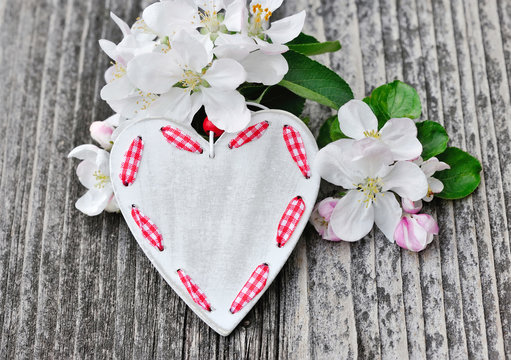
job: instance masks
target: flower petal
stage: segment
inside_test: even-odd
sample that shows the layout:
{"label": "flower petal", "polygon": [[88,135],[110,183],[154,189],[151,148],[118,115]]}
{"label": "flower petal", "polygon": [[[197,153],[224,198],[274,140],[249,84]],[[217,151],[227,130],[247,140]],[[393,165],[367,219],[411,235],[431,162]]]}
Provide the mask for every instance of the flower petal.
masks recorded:
{"label": "flower petal", "polygon": [[94,175],[94,174],[98,169],[95,162],[89,160],[85,160],[80,162],[76,169],[76,173],[79,180],[82,185],[88,189],[94,189],[98,181]]}
{"label": "flower petal", "polygon": [[418,166],[410,162],[405,161],[401,161],[396,163],[388,175],[383,178],[383,191],[387,191],[390,190],[395,192],[400,196],[411,200],[412,201],[418,201],[427,195],[428,189],[428,184],[425,176]]}
{"label": "flower petal", "polygon": [[117,16],[112,12],[110,12],[110,15],[114,22],[117,24],[121,31],[124,37],[125,37],[130,34],[131,34],[131,30],[127,23],[125,22]]}
{"label": "flower petal", "polygon": [[332,228],[331,224],[328,224],[327,228],[322,236],[323,239],[325,240],[337,242],[342,241],[334,232],[332,229]]}
{"label": "flower petal", "polygon": [[388,146],[393,154],[396,161],[405,160],[412,160],[420,156],[422,152],[422,145],[417,138],[417,128],[413,120],[405,118],[398,119],[390,119],[383,127],[380,131],[381,137],[380,139]]}
{"label": "flower petal", "polygon": [[351,100],[340,108],[338,115],[340,127],[341,131],[347,136],[354,139],[361,139],[365,137],[364,132],[369,131],[378,131],[378,120],[368,105],[362,101],[358,100]]}
{"label": "flower petal", "polygon": [[192,104],[189,92],[179,88],[171,88],[168,92],[152,103],[149,109],[149,114],[152,116],[161,116],[168,117],[177,122],[186,123],[191,111]]}
{"label": "flower petal", "polygon": [[329,144],[318,152],[314,161],[313,166],[323,179],[335,185],[340,186],[346,189],[352,189],[364,179],[364,175],[351,170],[353,169],[349,166],[352,164],[352,160],[348,156],[352,146],[353,140],[347,139],[342,139]]}
{"label": "flower petal", "polygon": [[103,150],[96,146],[91,144],[85,144],[87,145],[82,145],[77,147],[70,152],[68,156],[68,158],[76,158],[80,160],[86,160],[95,161],[96,158],[98,154],[98,152],[103,151]]}
{"label": "flower petal", "polygon": [[82,197],[78,199],[75,205],[78,210],[85,214],[89,216],[95,216],[99,214],[104,211],[110,200],[112,193],[111,189],[106,189],[101,190],[90,190],[85,193]]}
{"label": "flower petal", "polygon": [[241,34],[227,34],[219,33],[217,39],[215,43],[216,47],[214,50],[215,55],[219,58],[231,58],[235,60],[240,61],[246,57],[252,52],[258,49],[259,47],[251,38],[245,35]]}
{"label": "flower petal", "polygon": [[332,213],[336,206],[339,201],[340,200],[332,197],[330,197],[321,201],[318,205],[317,209],[320,216],[324,218],[327,222],[330,221]]}
{"label": "flower petal", "polygon": [[246,80],[246,72],[242,65],[236,61],[231,59],[219,59],[214,61],[212,66],[207,71],[203,78],[205,80],[214,88],[221,90],[234,90]]}
{"label": "flower petal", "polygon": [[260,51],[261,51],[266,54],[273,55],[282,54],[288,51],[289,47],[285,45],[282,44],[270,43],[266,41],[262,40],[258,38],[254,38],[255,41],[259,47]]}
{"label": "flower petal", "polygon": [[449,165],[443,162],[441,162],[435,157],[433,157],[428,160],[420,165],[421,169],[425,174],[428,178],[429,177],[433,176],[436,172],[445,170],[450,169]]}
{"label": "flower petal", "polygon": [[375,222],[378,227],[383,233],[389,241],[393,242],[395,229],[399,222],[402,214],[402,210],[394,194],[388,192],[378,195],[373,204],[374,208],[374,214]]}
{"label": "flower petal", "polygon": [[351,140],[353,144],[350,157],[353,163],[352,167],[358,170],[363,177],[384,177],[391,169],[389,165],[394,162],[392,154],[387,146],[380,141],[370,137],[359,140]]}
{"label": "flower petal", "polygon": [[120,210],[118,203],[113,193],[105,209],[106,212],[115,213],[119,212]]}
{"label": "flower petal", "polygon": [[206,88],[202,90],[205,109],[209,119],[216,127],[229,133],[237,132],[246,128],[251,118],[251,114],[246,105],[245,99],[238,91],[222,91],[211,88]]}
{"label": "flower petal", "polygon": [[100,93],[101,99],[105,100],[105,101],[122,99],[127,97],[135,90],[135,86],[131,82],[128,76],[121,76],[108,83],[102,88]]}
{"label": "flower petal", "polygon": [[439,227],[437,221],[431,216],[427,214],[418,214],[411,217],[415,220],[416,220],[419,225],[424,228],[427,232],[431,234],[438,235],[439,231]]}
{"label": "flower petal", "polygon": [[137,56],[128,63],[127,71],[129,78],[133,84],[144,92],[162,94],[168,92],[176,83],[182,79],[183,73],[182,69],[175,63],[172,56],[168,54],[151,53]]}
{"label": "flower petal", "polygon": [[241,62],[247,73],[247,82],[261,83],[269,86],[277,84],[282,80],[289,69],[286,59],[281,55],[269,55],[265,54],[261,51],[254,51],[243,60]]}
{"label": "flower petal", "polygon": [[435,178],[431,177],[428,180],[428,185],[430,190],[435,194],[437,194],[442,192],[444,188],[444,184],[439,180]]}
{"label": "flower petal", "polygon": [[225,13],[225,18],[223,24],[229,31],[234,32],[240,32],[242,29],[242,24],[247,21],[248,13],[245,4],[246,4],[245,0],[235,0],[226,6]]}
{"label": "flower petal", "polygon": [[411,214],[415,214],[419,213],[423,206],[422,200],[414,201],[404,198],[402,198],[402,204],[403,210],[407,213]]}
{"label": "flower petal", "polygon": [[306,16],[306,12],[304,10],[296,14],[271,23],[271,27],[267,30],[265,32],[269,37],[272,41],[273,44],[285,44],[294,39],[299,35],[303,28]]}
{"label": "flower petal", "polygon": [[198,24],[192,20],[198,17],[198,9],[191,4],[190,2],[181,0],[168,0],[166,1],[156,2],[145,9],[143,13],[143,18],[149,28],[164,36],[173,37],[179,30],[184,29],[194,32]]}
{"label": "flower petal", "polygon": [[364,201],[365,197],[363,193],[356,190],[351,190],[339,201],[332,214],[330,222],[333,231],[337,236],[345,241],[352,242],[360,240],[371,231],[374,223],[374,209],[371,204],[367,205]]}
{"label": "flower petal", "polygon": [[99,42],[100,47],[112,60],[117,61],[118,61],[117,46],[116,44],[108,40],[104,39],[100,39]]}
{"label": "flower petal", "polygon": [[191,36],[190,34],[185,31],[180,31],[171,42],[171,46],[172,50],[170,52],[174,56],[179,56],[182,60],[182,66],[185,65],[195,72],[200,73],[213,59],[212,44],[208,37],[201,36],[200,38]]}

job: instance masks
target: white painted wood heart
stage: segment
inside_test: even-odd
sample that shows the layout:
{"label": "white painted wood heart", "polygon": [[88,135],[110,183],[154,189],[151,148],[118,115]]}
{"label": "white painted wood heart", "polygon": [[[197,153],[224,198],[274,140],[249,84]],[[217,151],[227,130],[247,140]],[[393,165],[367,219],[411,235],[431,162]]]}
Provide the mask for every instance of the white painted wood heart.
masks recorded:
{"label": "white painted wood heart", "polygon": [[[313,136],[305,125],[298,118],[284,111],[267,110],[254,113],[250,125],[266,121],[270,124],[263,136],[239,148],[230,149],[228,144],[238,134],[224,134],[215,143],[215,158],[209,157],[209,143],[198,135],[192,128],[163,119],[145,119],[126,128],[117,139],[111,153],[111,175],[115,194],[124,217],[138,243],[152,263],[172,288],[200,318],[221,335],[228,335],[257,302],[276,277],[292,252],[309,218],[317,198],[321,178],[313,170],[309,180],[304,176],[290,154],[283,137],[283,127],[289,125],[300,133],[306,150],[308,163],[312,164],[318,150]],[[231,304],[258,265],[267,263],[269,267],[269,275],[265,289],[235,315],[230,312]],[[279,223],[290,201],[300,195],[305,203],[305,211],[290,239],[283,247],[278,247],[276,240]],[[136,179],[131,186],[125,186],[119,176],[126,152],[135,138],[143,138],[144,148]],[[161,128],[170,125],[191,136],[204,150],[202,154],[188,152],[171,145],[162,135]],[[131,213],[133,203],[160,229],[164,251],[159,251],[143,235]],[[184,270],[206,295],[212,309],[208,312],[194,302],[177,273],[180,268]]]}

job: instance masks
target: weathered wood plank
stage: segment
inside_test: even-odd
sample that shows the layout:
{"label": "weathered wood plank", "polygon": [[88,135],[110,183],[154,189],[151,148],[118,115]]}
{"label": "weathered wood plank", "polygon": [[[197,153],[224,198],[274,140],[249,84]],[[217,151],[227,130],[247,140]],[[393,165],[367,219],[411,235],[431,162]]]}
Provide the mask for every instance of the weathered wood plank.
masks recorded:
{"label": "weathered wood plank", "polygon": [[[448,350],[447,335],[442,281],[440,248],[440,238],[431,244],[420,256],[422,296],[426,345],[426,357],[448,358]],[[433,9],[430,1],[416,1],[418,15],[424,79],[424,89],[427,93],[426,99],[423,103],[423,118],[430,119],[443,123],[443,108],[439,72]],[[436,212],[434,208],[428,206],[425,210],[436,217]]]}
{"label": "weathered wood plank", "polygon": [[502,241],[493,243],[496,266],[496,270],[501,311],[501,316],[506,356],[511,357],[511,251],[509,233],[511,224],[508,219],[511,213],[511,199],[509,195],[511,190],[511,161],[509,157],[511,150],[511,110],[510,85],[506,74],[506,68],[498,17],[496,1],[481,1],[478,9],[474,7],[469,9],[472,14],[478,10],[485,56],[486,72],[489,88],[490,100],[497,141],[499,166],[500,164],[501,177],[493,180],[501,180],[504,193],[503,197],[495,200],[503,200],[506,211],[501,215],[502,223],[495,223],[497,233],[503,236]]}
{"label": "weathered wood plank", "polygon": [[[403,292],[409,357],[412,359],[422,359],[426,357],[426,336],[424,326],[424,317],[422,305],[423,301],[422,296],[421,283],[420,264],[419,255],[405,251],[401,251],[401,260],[403,283]],[[422,53],[417,12],[416,2],[409,2],[405,4],[401,3],[398,9],[398,14],[400,34],[400,42],[402,50],[403,64],[403,80],[413,86],[417,89],[422,102],[427,104],[424,82],[421,69],[421,61]],[[423,113],[427,112],[427,107],[423,107]]]}

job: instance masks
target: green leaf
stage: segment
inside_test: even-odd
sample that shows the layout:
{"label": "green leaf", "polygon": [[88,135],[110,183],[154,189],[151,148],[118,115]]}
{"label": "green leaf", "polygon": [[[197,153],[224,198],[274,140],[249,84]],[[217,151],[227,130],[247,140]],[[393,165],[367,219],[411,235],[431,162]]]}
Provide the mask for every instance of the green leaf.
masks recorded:
{"label": "green leaf", "polygon": [[279,109],[287,111],[299,117],[302,113],[304,108],[305,103],[305,99],[295,94],[289,90],[283,87],[279,86],[273,86],[268,89],[264,94],[262,99],[260,103],[272,109]]}
{"label": "green leaf", "polygon": [[455,147],[450,147],[444,152],[436,157],[440,160],[450,165],[451,169],[438,172],[433,175],[444,184],[444,189],[440,194],[434,195],[443,199],[461,199],[471,194],[479,186],[481,179],[480,174],[482,170],[481,162],[469,154]]}
{"label": "green leaf", "polygon": [[364,100],[372,109],[379,121],[379,127],[381,128],[390,118],[404,118],[417,119],[420,117],[422,110],[420,99],[415,89],[409,85],[397,80],[393,82],[376,88],[369,97],[365,98]]}
{"label": "green leaf", "polygon": [[330,52],[335,52],[341,49],[341,45],[339,41],[320,42],[312,36],[301,33],[297,38],[286,44],[289,48],[289,49],[308,56],[318,55]]}
{"label": "green leaf", "polygon": [[354,97],[351,89],[347,83],[337,74],[323,65],[311,59],[306,56],[293,51],[289,51],[283,54],[289,65],[289,71],[279,85],[285,87],[299,96],[333,108],[336,110]]}
{"label": "green leaf", "polygon": [[286,45],[299,44],[319,43],[320,43],[316,38],[310,35],[306,34],[302,32],[297,37],[286,44]]}
{"label": "green leaf", "polygon": [[340,129],[339,125],[338,116],[334,115],[326,120],[320,129],[320,131],[317,139],[318,147],[322,148],[330,143],[343,138],[347,138]]}
{"label": "green leaf", "polygon": [[429,121],[420,122],[416,124],[418,131],[418,138],[421,143],[423,147],[422,158],[427,161],[428,159],[444,152],[447,148],[447,144],[449,140],[448,134],[442,125],[438,123],[427,120]]}
{"label": "green leaf", "polygon": [[264,92],[264,91],[269,87],[264,85],[256,83],[243,83],[238,89],[239,92],[245,97],[247,101],[256,101]]}

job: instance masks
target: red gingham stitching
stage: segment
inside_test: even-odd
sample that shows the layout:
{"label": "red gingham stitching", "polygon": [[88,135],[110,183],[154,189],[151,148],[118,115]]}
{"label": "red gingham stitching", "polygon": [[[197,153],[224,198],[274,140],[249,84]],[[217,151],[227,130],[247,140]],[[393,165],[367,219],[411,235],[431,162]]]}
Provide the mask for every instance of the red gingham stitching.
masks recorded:
{"label": "red gingham stitching", "polygon": [[231,306],[230,311],[233,315],[242,309],[255,297],[263,290],[266,285],[269,273],[269,268],[268,264],[262,264],[256,268],[249,279],[238,294]]}
{"label": "red gingham stitching", "polygon": [[248,128],[238,134],[235,138],[230,141],[228,146],[232,149],[235,148],[239,148],[244,145],[250,142],[260,138],[265,132],[268,129],[269,125],[268,121],[264,121]]}
{"label": "red gingham stitching", "polygon": [[305,210],[305,204],[302,198],[298,196],[291,201],[288,205],[281,219],[278,227],[277,236],[277,244],[279,248],[284,246],[291,237],[303,214]]}
{"label": "red gingham stitching", "polygon": [[175,146],[179,149],[194,153],[202,154],[203,150],[198,142],[194,141],[190,136],[184,133],[178,129],[170,126],[166,126],[161,129],[163,135],[169,143]]}
{"label": "red gingham stitching", "polygon": [[126,187],[133,184],[137,175],[144,147],[142,137],[139,136],[133,140],[127,152],[125,153],[124,160],[121,165],[121,172],[119,175],[122,182]]}
{"label": "red gingham stitching", "polygon": [[302,138],[299,132],[289,125],[285,125],[283,131],[283,135],[288,149],[294,161],[295,161],[303,175],[307,178],[310,178],[311,174],[311,171],[307,161],[305,146]]}
{"label": "red gingham stitching", "polygon": [[140,229],[143,235],[153,246],[157,248],[161,251],[165,250],[162,245],[162,236],[159,230],[155,224],[146,216],[133,204],[131,214],[134,220]]}
{"label": "red gingham stitching", "polygon": [[211,307],[208,301],[206,296],[196,284],[192,280],[192,279],[181,270],[178,270],[178,272],[180,279],[186,288],[188,292],[192,298],[192,300],[200,306],[207,311],[211,311]]}

